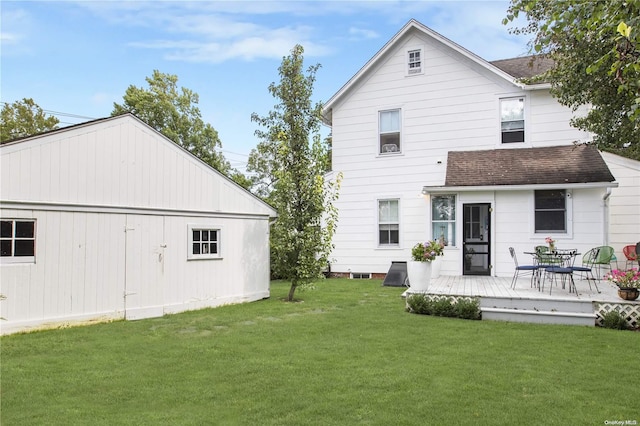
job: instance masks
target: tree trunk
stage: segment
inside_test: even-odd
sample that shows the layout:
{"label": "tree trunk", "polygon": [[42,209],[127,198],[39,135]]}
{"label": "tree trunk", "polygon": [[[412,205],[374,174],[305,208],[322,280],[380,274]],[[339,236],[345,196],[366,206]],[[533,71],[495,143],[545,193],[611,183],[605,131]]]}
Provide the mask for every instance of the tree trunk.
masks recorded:
{"label": "tree trunk", "polygon": [[288,295],[287,301],[293,301],[293,297],[295,292],[295,290],[297,286],[296,284],[292,282]]}

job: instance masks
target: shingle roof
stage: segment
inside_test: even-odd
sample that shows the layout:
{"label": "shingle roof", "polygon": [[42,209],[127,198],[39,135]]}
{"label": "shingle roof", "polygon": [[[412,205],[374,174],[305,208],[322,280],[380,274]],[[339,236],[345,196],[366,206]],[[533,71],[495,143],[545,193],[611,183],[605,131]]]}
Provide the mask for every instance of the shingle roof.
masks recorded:
{"label": "shingle roof", "polygon": [[492,61],[490,63],[510,75],[516,78],[529,78],[540,74],[552,68],[554,64],[553,60],[541,55],[535,55],[533,56],[529,56],[507,59]]}
{"label": "shingle roof", "polygon": [[615,180],[599,152],[594,146],[582,144],[536,148],[504,149],[473,151],[450,151],[448,157],[445,186],[485,186],[586,183],[601,182],[611,182]]}

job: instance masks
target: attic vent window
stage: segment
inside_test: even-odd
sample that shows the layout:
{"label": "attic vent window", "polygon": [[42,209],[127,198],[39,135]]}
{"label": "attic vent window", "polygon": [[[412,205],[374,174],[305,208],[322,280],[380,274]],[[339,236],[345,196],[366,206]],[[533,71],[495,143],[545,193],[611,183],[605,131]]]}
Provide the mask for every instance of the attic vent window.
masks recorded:
{"label": "attic vent window", "polygon": [[408,52],[408,75],[418,74],[422,72],[421,50],[420,49],[416,50],[412,50]]}

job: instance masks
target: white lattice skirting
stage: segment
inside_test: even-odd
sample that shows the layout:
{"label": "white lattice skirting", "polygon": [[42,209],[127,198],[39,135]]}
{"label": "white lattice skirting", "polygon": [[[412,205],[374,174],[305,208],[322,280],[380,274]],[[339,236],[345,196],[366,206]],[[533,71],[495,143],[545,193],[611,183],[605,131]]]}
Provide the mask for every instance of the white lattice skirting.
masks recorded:
{"label": "white lattice skirting", "polygon": [[640,304],[614,303],[596,302],[598,303],[594,303],[596,314],[596,325],[603,326],[603,318],[608,312],[617,311],[625,318],[628,325],[632,328],[636,328],[640,326]]}

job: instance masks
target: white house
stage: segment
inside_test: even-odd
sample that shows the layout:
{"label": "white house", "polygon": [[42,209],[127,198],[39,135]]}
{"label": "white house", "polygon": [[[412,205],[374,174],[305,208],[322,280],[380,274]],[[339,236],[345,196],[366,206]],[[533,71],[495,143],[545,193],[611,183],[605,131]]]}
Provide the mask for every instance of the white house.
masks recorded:
{"label": "white house", "polygon": [[137,319],[225,304],[262,299],[269,296],[269,221],[277,214],[272,208],[132,115],[127,114],[90,122],[11,142],[0,147],[1,161],[0,205],[1,224],[0,291],[7,298],[1,302],[1,332],[6,333],[61,323],[116,318]]}
{"label": "white house", "polygon": [[[532,76],[551,65],[547,61],[531,57],[488,62],[412,19],[324,105],[324,121],[332,130],[332,171],[344,173],[340,198],[336,204],[339,214],[331,272],[340,275],[366,277],[385,274],[393,261],[409,261],[411,248],[418,242],[437,238],[446,244],[441,273],[447,275],[480,275],[511,276],[514,266],[508,247],[514,247],[521,256],[552,237],[560,248],[575,248],[584,253],[591,248],[608,243],[608,205],[618,185],[598,150],[572,142],[587,139],[589,135],[570,126],[571,110],[559,104],[550,94],[548,84],[527,85],[519,81],[521,77]],[[640,237],[636,225],[635,234],[623,237],[635,243]]]}
{"label": "white house", "polygon": [[611,171],[619,184],[619,187],[612,189],[609,203],[609,238],[606,244],[615,248],[619,267],[625,267],[625,257],[622,252],[622,248],[627,245],[634,245],[640,241],[640,161],[634,160],[603,151],[602,155]]}

